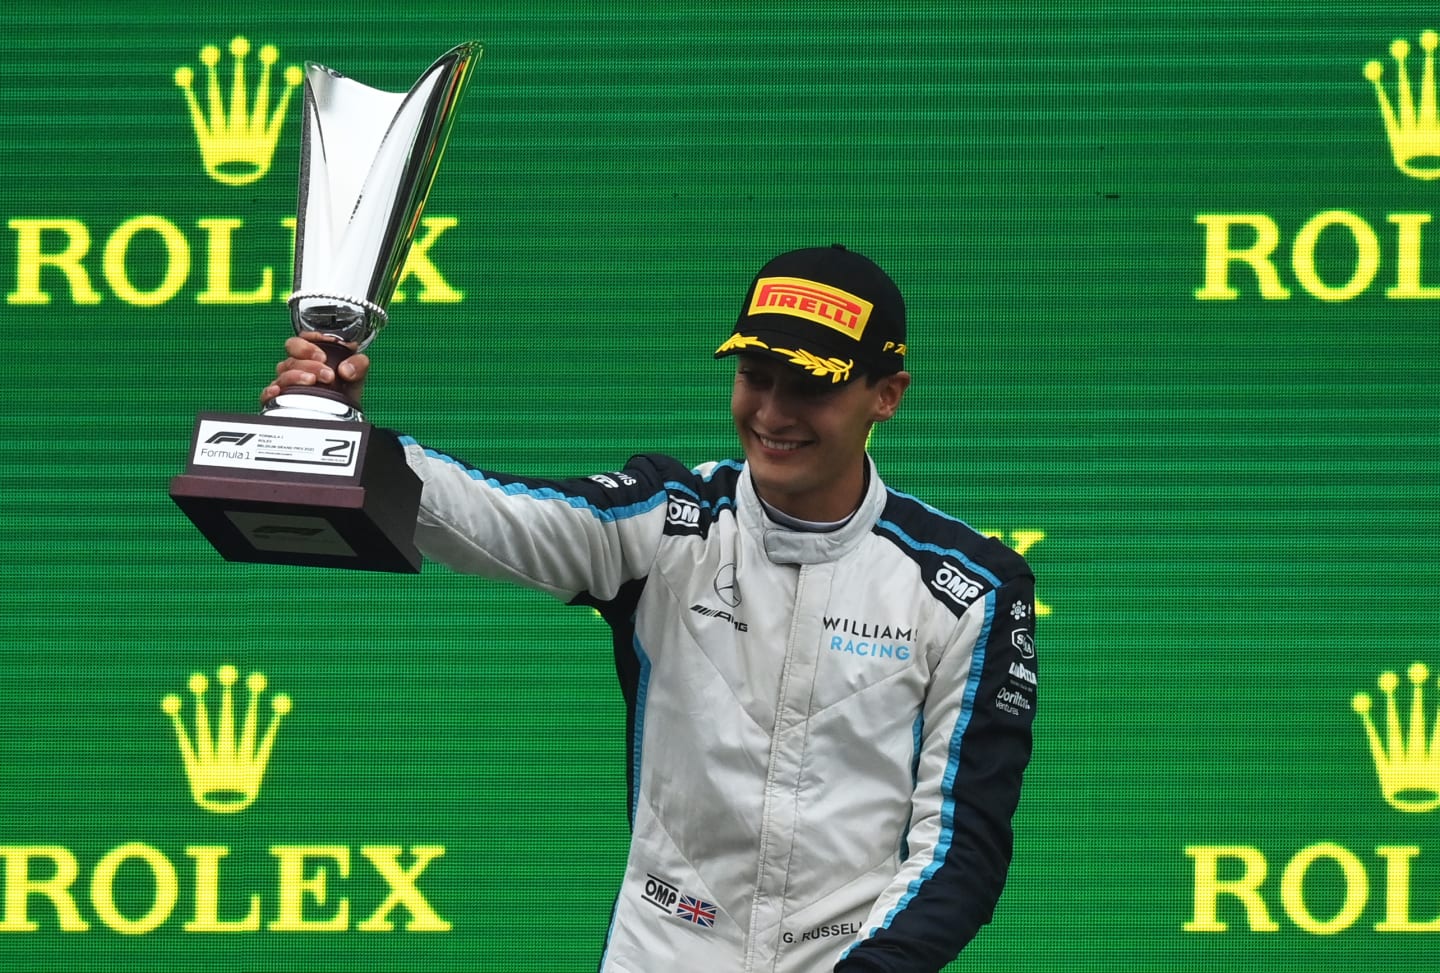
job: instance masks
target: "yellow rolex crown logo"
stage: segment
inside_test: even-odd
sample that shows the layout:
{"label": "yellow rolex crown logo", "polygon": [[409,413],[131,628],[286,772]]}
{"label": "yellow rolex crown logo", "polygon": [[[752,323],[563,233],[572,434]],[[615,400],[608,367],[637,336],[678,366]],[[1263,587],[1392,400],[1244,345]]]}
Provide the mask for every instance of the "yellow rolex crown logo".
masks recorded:
{"label": "yellow rolex crown logo", "polygon": [[1369,693],[1359,692],[1352,698],[1352,707],[1363,721],[1381,789],[1387,802],[1399,811],[1421,813],[1440,807],[1440,718],[1427,723],[1425,707],[1425,685],[1431,673],[1424,663],[1416,662],[1409,667],[1407,675],[1412,687],[1408,727],[1403,727],[1396,691],[1400,681],[1395,672],[1384,672],[1377,678],[1377,684],[1385,697],[1385,735],[1383,739],[1371,715],[1373,701]]}
{"label": "yellow rolex crown logo", "polygon": [[259,50],[260,77],[252,100],[247,84],[246,61],[251,49],[249,40],[237,35],[228,46],[234,63],[228,105],[223,95],[218,67],[221,56],[219,48],[208,44],[198,54],[206,69],[208,85],[204,108],[194,92],[195,70],[188,65],[177,68],[173,79],[185,96],[206,172],[216,181],[238,187],[258,180],[269,170],[289,100],[304,76],[300,66],[290,65],[283,70],[284,87],[273,110],[270,105],[273,68],[280,56],[274,45],[265,45]]}
{"label": "yellow rolex crown logo", "polygon": [[213,723],[206,699],[209,681],[203,673],[192,673],[188,685],[194,699],[194,736],[189,733],[182,718],[183,702],[178,694],[167,694],[160,704],[174,726],[192,796],[199,807],[215,813],[234,813],[249,807],[257,797],[281,720],[293,708],[289,695],[276,693],[271,700],[271,717],[263,738],[259,738],[260,698],[268,687],[264,673],[252,672],[246,679],[249,697],[242,725],[237,728],[234,687],[240,677],[235,666],[227,664],[218,667],[217,679],[221,687],[220,709]]}
{"label": "yellow rolex crown logo", "polygon": [[1364,74],[1375,88],[1395,164],[1400,171],[1415,178],[1431,180],[1440,177],[1440,117],[1437,113],[1435,54],[1440,38],[1434,30],[1427,30],[1420,35],[1420,43],[1424,56],[1418,99],[1408,69],[1410,45],[1403,37],[1393,41],[1389,50],[1398,68],[1395,102],[1391,100],[1382,82],[1385,67],[1381,62],[1372,60],[1365,65]]}

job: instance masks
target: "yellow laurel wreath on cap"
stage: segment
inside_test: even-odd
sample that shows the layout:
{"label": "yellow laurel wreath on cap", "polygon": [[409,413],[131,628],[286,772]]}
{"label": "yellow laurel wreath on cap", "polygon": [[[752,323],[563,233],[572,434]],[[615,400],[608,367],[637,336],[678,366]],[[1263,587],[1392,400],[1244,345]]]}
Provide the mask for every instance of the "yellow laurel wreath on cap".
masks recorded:
{"label": "yellow laurel wreath on cap", "polygon": [[754,347],[768,350],[769,346],[764,341],[757,337],[743,335],[736,333],[730,336],[716,351],[716,355],[735,349],[742,349]]}
{"label": "yellow laurel wreath on cap", "polygon": [[848,380],[853,367],[853,360],[844,360],[837,358],[823,358],[804,350],[795,350],[779,348],[771,348],[776,353],[788,355],[791,363],[802,367],[817,377],[830,377],[833,384]]}

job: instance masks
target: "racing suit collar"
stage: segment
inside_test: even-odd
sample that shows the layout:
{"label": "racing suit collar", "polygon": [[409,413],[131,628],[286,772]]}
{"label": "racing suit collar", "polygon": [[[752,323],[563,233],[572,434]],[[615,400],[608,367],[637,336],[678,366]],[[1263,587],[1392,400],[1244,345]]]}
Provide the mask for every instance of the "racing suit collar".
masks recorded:
{"label": "racing suit collar", "polygon": [[871,530],[884,507],[886,490],[871,459],[867,454],[868,486],[860,505],[847,523],[833,531],[817,532],[790,529],[771,520],[765,513],[754,487],[748,465],[743,468],[738,485],[737,517],[741,526],[759,541],[768,558],[776,564],[817,564],[836,560],[854,548]]}

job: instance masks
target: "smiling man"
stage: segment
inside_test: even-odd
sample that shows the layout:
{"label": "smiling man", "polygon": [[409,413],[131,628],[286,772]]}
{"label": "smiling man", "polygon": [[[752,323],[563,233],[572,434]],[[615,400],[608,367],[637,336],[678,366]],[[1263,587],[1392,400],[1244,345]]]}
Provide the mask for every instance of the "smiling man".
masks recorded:
{"label": "smiling man", "polygon": [[[738,357],[730,406],[746,460],[688,466],[660,454],[635,455],[619,470],[569,480],[543,480],[480,469],[402,435],[408,462],[424,482],[415,540],[426,555],[457,570],[522,584],[599,611],[612,628],[616,668],[627,709],[630,850],[600,961],[601,973],[816,973],[934,973],[955,957],[992,916],[1013,851],[1011,821],[1030,754],[1036,690],[1033,576],[1021,556],[918,500],[887,488],[865,450],[871,428],[894,416],[908,387],[905,306],[896,284],[868,258],[838,246],[790,251],[765,264],[749,288],[733,333],[714,354]],[[319,348],[303,336],[292,338],[264,402],[290,388],[335,382]],[[339,368],[356,396],[369,361],[357,354]]]}
{"label": "smiling man", "polygon": [[860,255],[838,246],[791,251],[770,261],[753,281],[734,333],[718,349],[715,356],[739,355],[731,411],[759,498],[789,516],[813,522],[838,522],[858,508],[868,474],[864,448],[873,424],[893,417],[911,380],[902,363],[905,350],[905,310],[899,289],[877,265]]}
{"label": "smiling man", "polygon": [[824,385],[786,365],[748,353],[740,356],[732,396],[732,413],[757,494],[775,510],[813,522],[839,521],[857,508],[866,482],[865,446],[872,424],[892,417],[910,380],[906,372],[840,385]]}

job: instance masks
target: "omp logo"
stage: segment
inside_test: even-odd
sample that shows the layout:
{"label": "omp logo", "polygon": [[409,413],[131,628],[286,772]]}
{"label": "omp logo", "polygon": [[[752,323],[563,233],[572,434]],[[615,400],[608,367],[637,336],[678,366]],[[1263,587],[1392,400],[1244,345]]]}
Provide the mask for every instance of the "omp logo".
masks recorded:
{"label": "omp logo", "polygon": [[262,738],[259,734],[259,702],[268,685],[264,673],[252,672],[245,682],[250,695],[241,726],[237,727],[234,687],[238,679],[238,669],[226,663],[216,671],[221,690],[218,710],[213,717],[205,701],[210,682],[203,673],[192,673],[188,686],[194,698],[194,736],[189,733],[182,719],[183,700],[176,694],[167,694],[160,704],[173,723],[193,799],[200,808],[216,813],[235,813],[252,805],[258,794],[282,718],[291,711],[292,702],[288,694],[276,694],[271,701],[271,718]]}
{"label": "omp logo", "polygon": [[651,903],[667,914],[673,909],[679,897],[678,889],[669,883],[653,875],[647,874],[643,895],[644,900]]}
{"label": "omp logo", "polygon": [[[1425,892],[1422,917],[1435,913],[1434,862],[1419,862],[1426,850],[1418,844],[1373,844],[1374,864],[1369,863],[1370,849],[1358,852],[1332,841],[1320,841],[1294,850],[1279,873],[1278,883],[1271,882],[1271,857],[1258,846],[1242,843],[1189,845],[1183,851],[1194,862],[1192,918],[1184,923],[1186,933],[1225,933],[1241,918],[1247,931],[1271,933],[1281,929],[1275,915],[1281,914],[1300,930],[1315,935],[1335,935],[1359,926],[1372,901],[1378,900],[1378,914],[1369,928],[1382,933],[1440,933],[1440,916],[1419,919],[1412,914],[1412,872],[1421,867]],[[1384,800],[1398,811],[1421,814],[1440,806],[1440,717],[1429,717],[1424,690],[1432,672],[1426,664],[1415,661],[1406,672],[1411,687],[1409,712],[1404,714],[1397,693],[1401,680],[1394,671],[1381,672],[1376,682],[1384,698],[1383,735],[1371,714],[1376,702],[1368,692],[1356,692],[1350,706],[1360,716]]]}
{"label": "omp logo", "polygon": [[215,433],[204,441],[208,444],[224,444],[243,445],[253,439],[256,434],[233,431],[226,431],[222,430]]}
{"label": "omp logo", "polygon": [[957,566],[947,561],[942,563],[931,582],[931,586],[946,595],[962,607],[967,607],[988,587],[985,583],[973,577]]}
{"label": "omp logo", "polygon": [[1395,165],[1401,172],[1414,178],[1428,180],[1440,177],[1440,120],[1437,116],[1435,54],[1440,38],[1434,30],[1426,30],[1419,37],[1424,56],[1420,96],[1416,99],[1407,65],[1411,45],[1403,38],[1397,38],[1391,43],[1390,52],[1397,66],[1396,101],[1392,102],[1383,84],[1384,66],[1378,59],[1367,62],[1363,74],[1374,86]]}
{"label": "omp logo", "polygon": [[[1325,208],[1302,220],[1293,232],[1268,213],[1251,211],[1197,213],[1193,220],[1204,229],[1203,285],[1193,291],[1196,301],[1228,301],[1257,295],[1265,301],[1291,300],[1295,288],[1324,303],[1355,300],[1383,280],[1386,300],[1440,300],[1440,285],[1425,280],[1422,266],[1423,235],[1434,214],[1429,212],[1361,213],[1341,208]],[[1393,165],[1402,174],[1420,180],[1440,179],[1440,112],[1434,61],[1440,35],[1429,29],[1419,35],[1424,61],[1418,90],[1408,68],[1411,45],[1401,37],[1389,45],[1398,72],[1393,97],[1386,88],[1385,66],[1378,59],[1365,62],[1361,73],[1374,89]],[[1366,131],[1381,130],[1371,121]]]}
{"label": "omp logo", "polygon": [[1362,720],[1382,793],[1386,801],[1397,810],[1409,813],[1424,813],[1440,807],[1440,737],[1435,736],[1432,727],[1440,728],[1440,718],[1426,720],[1425,685],[1431,672],[1423,662],[1415,662],[1406,671],[1411,687],[1409,719],[1402,722],[1396,691],[1400,681],[1395,672],[1386,671],[1378,677],[1377,684],[1385,698],[1385,735],[1383,740],[1371,715],[1373,700],[1369,693],[1359,692],[1352,698],[1352,707]]}
{"label": "omp logo", "polygon": [[[357,847],[332,842],[262,843],[269,856],[206,838],[183,846],[183,854],[132,837],[87,860],[84,853],[58,843],[0,844],[0,933],[86,933],[97,923],[123,935],[145,935],[170,922],[181,908],[193,909],[179,926],[184,933],[224,934],[265,932],[322,933],[449,932],[453,925],[438,912],[418,883],[426,869],[446,853],[440,844],[364,844]],[[218,710],[212,711],[205,700],[211,681],[201,673],[191,674],[188,687],[195,700],[193,736],[182,721],[180,696],[165,695],[160,706],[172,718],[195,803],[214,813],[233,813],[251,805],[258,791],[281,718],[292,709],[288,695],[272,696],[270,723],[261,736],[258,701],[267,688],[265,675],[253,671],[245,681],[251,695],[243,717],[238,716],[233,688],[239,681],[238,669],[226,663],[216,671],[221,690]],[[284,826],[288,835],[297,830],[293,822]],[[352,905],[363,910],[352,919]]]}
{"label": "omp logo", "polygon": [[693,528],[698,527],[700,520],[700,506],[694,502],[681,498],[672,497],[667,502],[667,523],[678,527]]}
{"label": "omp logo", "polygon": [[247,87],[246,59],[252,48],[248,39],[238,35],[228,44],[233,63],[229,98],[224,95],[218,69],[221,53],[216,45],[205,45],[198,53],[207,75],[206,108],[202,108],[194,90],[195,69],[187,65],[177,68],[173,79],[184,95],[206,173],[216,181],[229,186],[242,186],[259,180],[269,171],[288,105],[304,74],[296,64],[284,68],[284,86],[272,110],[271,105],[272,71],[280,56],[276,47],[267,43],[259,50],[260,76],[253,95]]}
{"label": "omp logo", "polygon": [[862,336],[873,308],[872,304],[842,290],[799,278],[781,277],[771,277],[758,279],[748,313],[781,313],[805,319],[825,326],[859,340]]}

